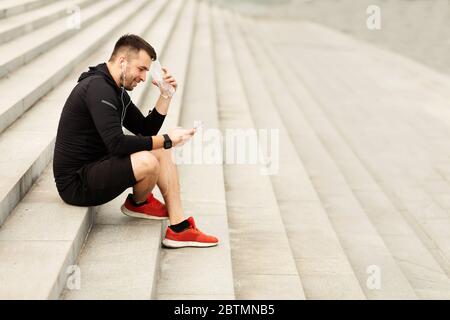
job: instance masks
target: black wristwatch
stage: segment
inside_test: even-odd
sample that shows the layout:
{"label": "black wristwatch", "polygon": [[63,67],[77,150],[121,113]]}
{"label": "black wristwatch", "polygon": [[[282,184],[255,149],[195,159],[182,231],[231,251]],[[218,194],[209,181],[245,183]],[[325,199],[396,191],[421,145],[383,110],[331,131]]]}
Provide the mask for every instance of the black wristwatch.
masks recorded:
{"label": "black wristwatch", "polygon": [[163,144],[164,149],[168,149],[172,148],[172,142],[168,134],[163,134],[164,140],[164,146]]}

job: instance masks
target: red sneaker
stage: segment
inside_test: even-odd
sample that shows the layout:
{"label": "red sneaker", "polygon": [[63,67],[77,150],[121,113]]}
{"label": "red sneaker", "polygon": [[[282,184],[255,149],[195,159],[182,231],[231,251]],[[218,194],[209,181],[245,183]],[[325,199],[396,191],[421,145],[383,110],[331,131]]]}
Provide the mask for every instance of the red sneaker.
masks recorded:
{"label": "red sneaker", "polygon": [[166,233],[165,238],[162,243],[165,246],[169,248],[195,247],[209,247],[216,246],[219,241],[216,237],[207,235],[197,229],[193,217],[189,217],[188,220],[190,227],[182,232],[177,233],[168,227]]}
{"label": "red sneaker", "polygon": [[165,205],[155,198],[152,193],[149,193],[146,200],[146,203],[140,206],[134,206],[132,199],[131,201],[132,194],[129,194],[125,202],[121,207],[121,211],[126,215],[132,217],[138,218],[149,219],[163,220],[168,218],[168,212]]}

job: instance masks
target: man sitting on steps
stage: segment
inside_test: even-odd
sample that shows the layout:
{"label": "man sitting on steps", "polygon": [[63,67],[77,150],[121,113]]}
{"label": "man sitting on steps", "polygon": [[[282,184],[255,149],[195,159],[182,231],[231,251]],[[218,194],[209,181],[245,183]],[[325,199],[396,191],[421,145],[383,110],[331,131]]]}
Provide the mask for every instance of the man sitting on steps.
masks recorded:
{"label": "man sitting on steps", "polygon": [[[157,100],[155,108],[145,117],[133,103],[126,91],[132,91],[137,84],[146,80],[146,74],[152,62],[156,60],[156,53],[152,46],[138,35],[123,35],[117,42],[109,61],[90,68],[79,77],[78,82],[67,99],[60,118],[55,145],[53,168],[56,185],[61,198],[68,204],[79,206],[95,206],[103,204],[115,198],[128,188],[133,186],[133,194],[129,194],[121,209],[124,214],[134,217],[148,219],[169,219],[170,223],[163,244],[168,247],[210,247],[218,244],[218,239],[203,233],[197,229],[192,216],[185,220],[181,203],[177,170],[171,155],[171,148],[184,143],[194,135],[195,129],[176,128],[163,135],[157,135],[162,125],[172,97],[161,94]],[[151,192],[157,183],[165,200],[165,205],[156,199]],[[177,82],[164,67],[164,80],[177,89]],[[124,135],[122,125],[134,134]],[[158,85],[154,79],[153,84]]]}

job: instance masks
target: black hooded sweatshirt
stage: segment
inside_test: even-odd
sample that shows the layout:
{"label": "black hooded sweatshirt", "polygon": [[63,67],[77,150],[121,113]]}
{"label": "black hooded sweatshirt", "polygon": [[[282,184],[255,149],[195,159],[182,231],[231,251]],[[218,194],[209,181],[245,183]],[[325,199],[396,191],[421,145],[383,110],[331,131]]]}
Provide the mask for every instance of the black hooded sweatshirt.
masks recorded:
{"label": "black hooded sweatshirt", "polygon": [[[117,86],[107,67],[106,62],[93,67],[89,67],[89,71],[82,73],[78,80],[78,84],[74,88],[68,98],[61,113],[54,150],[53,169],[55,180],[59,192],[63,191],[72,181],[76,172],[85,165],[99,160],[109,155],[128,155],[140,151],[152,149],[152,141],[151,137],[157,134],[163,123],[165,116],[160,114],[154,109],[145,117],[133,103],[125,90]],[[121,124],[126,128],[135,135],[124,135]]]}

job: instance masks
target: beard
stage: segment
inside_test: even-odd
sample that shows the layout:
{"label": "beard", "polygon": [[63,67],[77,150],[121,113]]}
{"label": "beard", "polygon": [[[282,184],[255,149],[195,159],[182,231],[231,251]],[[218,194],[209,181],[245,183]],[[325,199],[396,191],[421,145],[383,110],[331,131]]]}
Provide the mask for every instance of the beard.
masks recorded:
{"label": "beard", "polygon": [[127,77],[125,74],[125,80],[123,86],[127,91],[131,91],[136,87],[137,83],[134,79],[133,77]]}
{"label": "beard", "polygon": [[124,86],[125,90],[130,91],[132,91],[134,88],[135,87],[130,85],[126,85]]}

